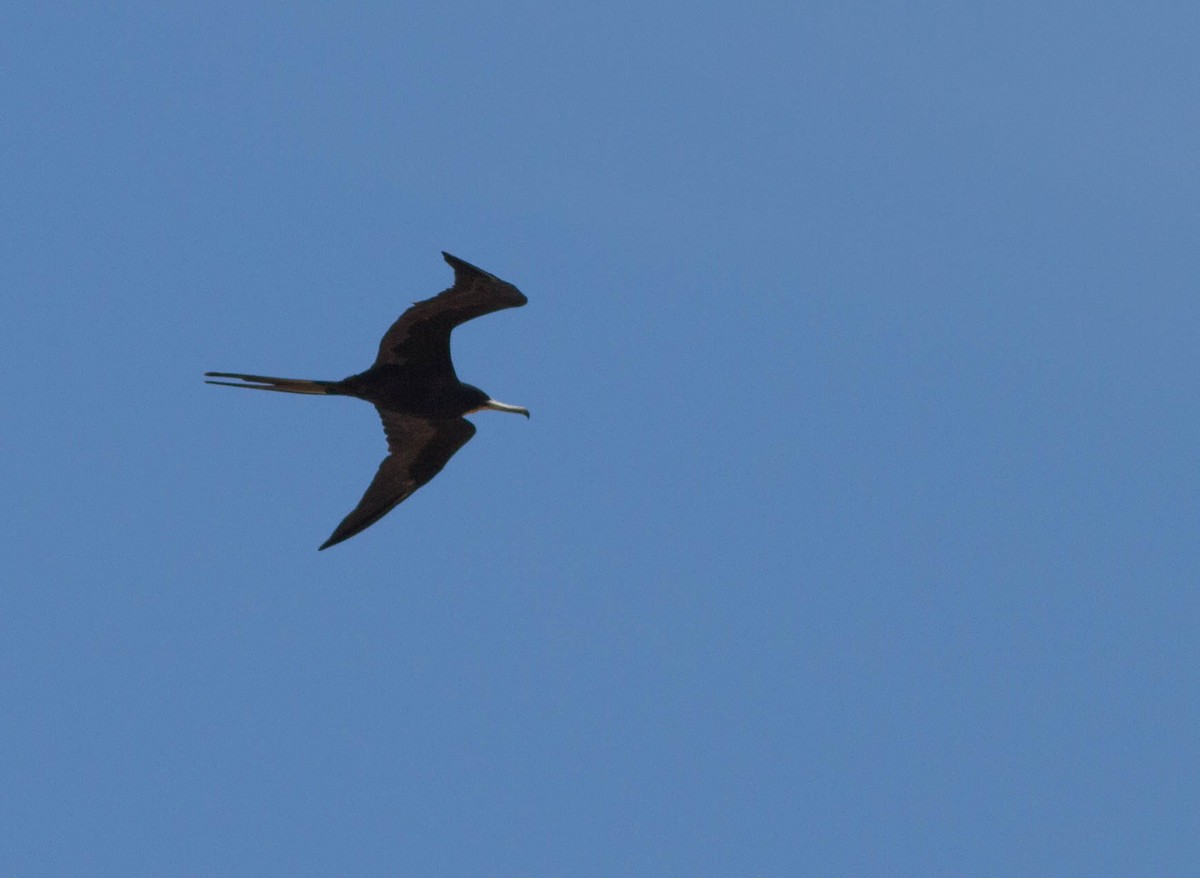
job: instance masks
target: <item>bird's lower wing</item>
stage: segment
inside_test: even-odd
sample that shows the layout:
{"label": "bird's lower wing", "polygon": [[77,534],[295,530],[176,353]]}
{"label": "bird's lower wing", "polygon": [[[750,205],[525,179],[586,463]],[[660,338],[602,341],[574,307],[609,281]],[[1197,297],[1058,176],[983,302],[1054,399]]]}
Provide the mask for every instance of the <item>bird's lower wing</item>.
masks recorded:
{"label": "bird's lower wing", "polygon": [[440,472],[447,462],[476,432],[475,427],[465,419],[426,420],[402,415],[380,409],[391,453],[382,462],[373,480],[357,506],[339,525],[326,542],[318,548],[322,550],[350,538],[373,524]]}

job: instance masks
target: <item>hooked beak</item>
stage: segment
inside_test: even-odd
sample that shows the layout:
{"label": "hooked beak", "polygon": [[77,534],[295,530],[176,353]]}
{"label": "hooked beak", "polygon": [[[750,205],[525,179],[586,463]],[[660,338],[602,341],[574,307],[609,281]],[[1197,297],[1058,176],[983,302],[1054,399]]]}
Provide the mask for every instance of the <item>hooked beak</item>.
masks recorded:
{"label": "hooked beak", "polygon": [[515,413],[524,415],[527,419],[530,418],[530,413],[527,408],[507,404],[494,400],[490,399],[480,408],[506,412]]}

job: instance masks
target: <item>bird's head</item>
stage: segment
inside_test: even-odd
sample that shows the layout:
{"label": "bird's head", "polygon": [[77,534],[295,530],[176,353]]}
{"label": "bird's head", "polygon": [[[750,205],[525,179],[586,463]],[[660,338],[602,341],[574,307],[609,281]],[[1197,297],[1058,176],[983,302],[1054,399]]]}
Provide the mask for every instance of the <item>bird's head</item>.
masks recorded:
{"label": "bird's head", "polygon": [[511,405],[492,399],[485,392],[473,386],[462,384],[465,393],[469,393],[469,400],[467,414],[485,410],[493,410],[521,414],[528,418],[530,417],[529,410],[523,407]]}

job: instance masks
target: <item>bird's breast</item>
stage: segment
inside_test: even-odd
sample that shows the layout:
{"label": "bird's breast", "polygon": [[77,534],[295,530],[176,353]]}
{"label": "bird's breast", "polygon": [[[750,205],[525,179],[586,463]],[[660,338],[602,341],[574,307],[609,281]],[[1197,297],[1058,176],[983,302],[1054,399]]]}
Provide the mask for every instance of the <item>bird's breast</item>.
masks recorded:
{"label": "bird's breast", "polygon": [[455,378],[437,374],[429,374],[421,369],[395,364],[385,364],[346,379],[340,386],[343,392],[390,410],[427,418],[454,417],[460,416],[467,410],[469,401],[461,398],[463,385]]}

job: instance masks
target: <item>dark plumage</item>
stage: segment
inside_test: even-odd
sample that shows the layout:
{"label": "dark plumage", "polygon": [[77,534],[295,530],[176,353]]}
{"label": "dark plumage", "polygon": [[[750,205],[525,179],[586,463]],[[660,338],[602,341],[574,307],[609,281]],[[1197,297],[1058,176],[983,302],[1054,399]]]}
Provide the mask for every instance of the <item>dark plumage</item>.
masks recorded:
{"label": "dark plumage", "polygon": [[391,327],[382,339],[376,360],[368,370],[337,382],[278,378],[235,373],[207,372],[208,377],[237,379],[243,383],[210,380],[206,383],[253,389],[295,393],[352,396],[372,403],[381,415],[389,452],[357,506],[339,525],[320,550],[341,542],[370,526],[441,471],[450,458],[474,435],[476,427],[462,416],[485,408],[529,415],[529,410],[495,401],[478,388],[458,381],[451,358],[450,335],[455,326],[481,315],[526,304],[527,298],[514,286],[446,252],[442,255],[455,271],[454,286],[431,298],[414,304]]}

